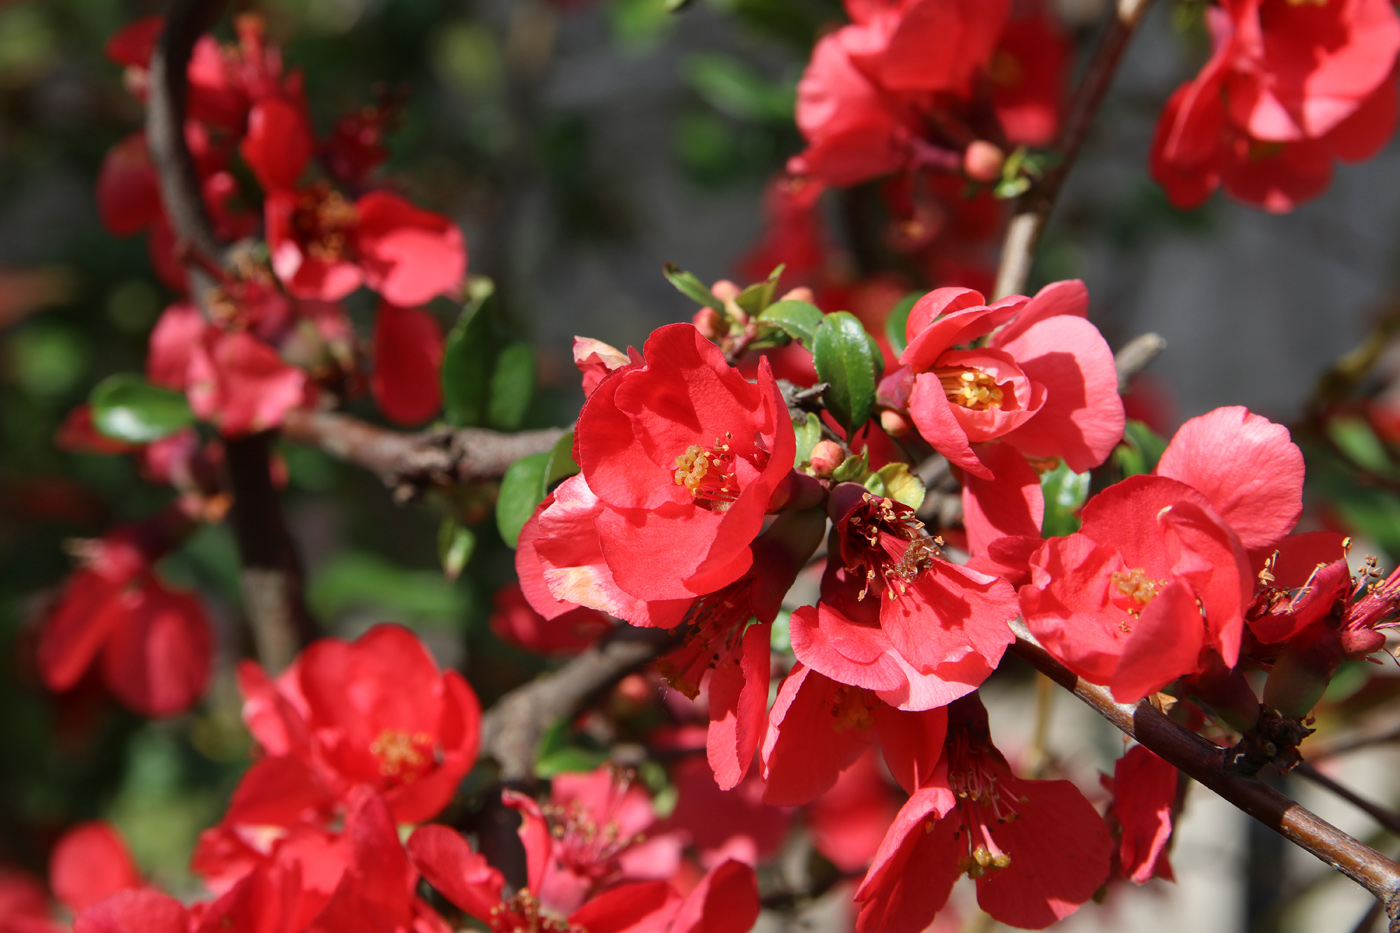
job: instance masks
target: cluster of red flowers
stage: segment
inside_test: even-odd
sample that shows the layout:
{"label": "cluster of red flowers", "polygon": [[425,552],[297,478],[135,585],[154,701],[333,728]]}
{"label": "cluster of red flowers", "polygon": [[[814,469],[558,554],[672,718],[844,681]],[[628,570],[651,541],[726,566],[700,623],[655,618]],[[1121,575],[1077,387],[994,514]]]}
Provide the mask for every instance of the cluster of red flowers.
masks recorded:
{"label": "cluster of red flowers", "polygon": [[[252,14],[237,19],[238,43],[225,46],[207,35],[197,42],[189,67],[189,100],[185,132],[208,213],[218,238],[230,243],[264,230],[269,264],[238,253],[229,272],[219,257],[191,256],[194,245],[177,241],[165,212],[144,133],[131,135],[108,154],[98,184],[98,203],[105,226],[117,236],[146,231],[152,260],[163,281],[179,294],[187,291],[187,266],[202,265],[218,283],[205,314],[186,301],[168,307],[152,335],[147,374],[152,383],[185,392],[195,413],[231,437],[277,426],[289,409],[314,403],[319,388],[345,394],[359,387],[356,336],[339,302],[363,284],[382,296],[374,326],[371,388],[384,415],[401,424],[419,423],[436,413],[441,404],[438,371],[444,337],[434,317],[419,307],[436,296],[456,293],[467,269],[462,231],[446,217],[419,209],[392,191],[372,187],[372,173],[387,157],[383,135],[395,117],[391,101],[342,118],[322,143],[315,140],[299,73],[284,71],[280,51],[266,41],[261,20]],[[108,43],[108,56],[126,68],[128,87],[144,98],[150,59],[164,22],[157,16],[128,26]],[[257,181],[261,192],[241,191],[234,168],[235,153]],[[305,180],[315,155],[323,176]]]}

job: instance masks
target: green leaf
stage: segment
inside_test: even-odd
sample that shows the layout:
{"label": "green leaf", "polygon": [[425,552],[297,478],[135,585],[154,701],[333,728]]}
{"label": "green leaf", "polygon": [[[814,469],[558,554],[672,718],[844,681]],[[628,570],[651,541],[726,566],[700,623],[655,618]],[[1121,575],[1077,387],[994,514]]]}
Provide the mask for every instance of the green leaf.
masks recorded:
{"label": "green leaf", "polygon": [[1344,415],[1331,418],[1326,425],[1327,435],[1341,452],[1354,464],[1371,473],[1383,476],[1392,476],[1397,471],[1383,444],[1363,417]]}
{"label": "green leaf", "polygon": [[721,54],[695,54],[687,60],[685,71],[686,80],[699,96],[722,113],[739,120],[775,122],[791,121],[796,98],[795,84],[770,82],[736,59]]}
{"label": "green leaf", "polygon": [[1114,449],[1114,462],[1125,477],[1149,473],[1154,470],[1167,445],[1166,441],[1140,421],[1128,420],[1125,426],[1123,441]]}
{"label": "green leaf", "polygon": [[449,423],[459,427],[484,425],[488,417],[492,377],[497,350],[494,335],[484,301],[468,303],[448,337],[441,366],[444,414]]}
{"label": "green leaf", "polygon": [[539,741],[534,772],[538,778],[549,778],[562,773],[592,771],[599,767],[607,761],[607,755],[604,750],[571,744],[572,734],[571,724],[569,718],[561,718],[549,727]]}
{"label": "green leaf", "polygon": [[497,526],[503,540],[511,548],[516,547],[521,530],[539,505],[547,497],[549,489],[556,482],[579,471],[572,457],[572,444],[573,436],[571,432],[562,436],[551,451],[533,454],[522,458],[510,466],[502,480],[496,508]]}
{"label": "green leaf", "polygon": [[472,555],[475,545],[475,536],[471,529],[460,524],[453,518],[449,517],[444,520],[440,526],[438,538],[438,554],[447,580],[456,580]]}
{"label": "green leaf", "polygon": [[865,476],[868,471],[868,462],[866,458],[866,452],[862,451],[859,456],[853,455],[846,458],[832,473],[832,480],[838,483],[855,481]]}
{"label": "green leaf", "polygon": [[825,316],[821,310],[808,302],[792,299],[787,299],[773,304],[764,309],[758,318],[760,322],[773,325],[779,328],[810,351],[812,347],[816,330]]}
{"label": "green leaf", "polygon": [[723,302],[714,296],[711,292],[696,276],[691,273],[680,269],[673,262],[667,262],[663,268],[664,275],[672,285],[685,295],[698,304],[712,308],[718,311],[723,311],[724,307]]}
{"label": "green leaf", "polygon": [[1081,523],[1077,513],[1087,499],[1090,482],[1090,473],[1075,473],[1062,463],[1053,470],[1047,472],[1040,477],[1045,506],[1042,536],[1048,538],[1068,535],[1078,531]]}
{"label": "green leaf", "polygon": [[122,373],[108,377],[94,388],[90,397],[93,423],[97,430],[109,437],[131,443],[142,444],[154,442],[194,423],[196,418],[183,394],[150,385],[144,378],[136,374]]}
{"label": "green leaf", "polygon": [[866,483],[867,488],[871,488],[872,492],[877,490],[870,484],[877,479],[883,491],[878,494],[906,505],[917,510],[923,503],[926,492],[924,485],[909,469],[908,464],[898,461],[886,465],[874,473]]}
{"label": "green leaf", "polygon": [[897,357],[907,348],[906,334],[908,317],[913,307],[924,293],[920,292],[910,292],[901,299],[894,307],[886,320],[885,327],[886,336]]}
{"label": "green leaf", "polygon": [[816,329],[812,344],[815,366],[820,380],[831,385],[823,397],[828,408],[850,437],[869,419],[874,401],[877,375],[878,350],[858,319],[848,312],[840,311],[825,316]]}
{"label": "green leaf", "polygon": [[804,422],[799,422],[794,419],[794,428],[796,436],[797,444],[794,462],[794,468],[810,461],[812,450],[822,436],[821,423],[818,415],[808,412]]}
{"label": "green leaf", "polygon": [[535,353],[527,343],[515,342],[505,346],[496,357],[490,379],[486,422],[493,428],[503,431],[518,431],[534,395],[537,371]]}

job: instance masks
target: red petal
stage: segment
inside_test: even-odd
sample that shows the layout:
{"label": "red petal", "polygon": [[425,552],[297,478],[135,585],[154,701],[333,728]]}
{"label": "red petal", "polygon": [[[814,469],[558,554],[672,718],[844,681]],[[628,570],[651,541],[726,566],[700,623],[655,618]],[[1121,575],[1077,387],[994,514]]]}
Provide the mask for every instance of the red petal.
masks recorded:
{"label": "red petal", "polygon": [[380,302],[374,329],[374,370],[371,376],[371,388],[380,410],[393,422],[407,426],[419,424],[434,415],[440,408],[442,398],[439,374],[444,344],[441,328],[433,315],[421,308],[402,308]]}
{"label": "red petal", "polygon": [[76,918],[72,933],[188,933],[189,916],[183,905],[171,897],[149,889],[133,889],[116,893],[90,907]]}
{"label": "red petal", "polygon": [[103,657],[104,678],[109,687],[123,704],[143,715],[158,717],[177,715],[189,708],[202,696],[209,679],[212,659],[212,628],[200,599],[193,594],[170,591],[152,580],[143,590],[139,601],[112,635]]}
{"label": "red petal", "polygon": [[492,908],[499,906],[504,882],[500,872],[490,866],[482,855],[474,851],[462,836],[448,827],[430,824],[419,827],[408,840],[407,849],[410,860],[423,877],[449,901],[477,919],[489,924]]}
{"label": "red petal", "polygon": [[83,912],[91,905],[121,890],[141,887],[141,877],[122,839],[112,826],[104,822],[95,821],[81,824],[70,830],[59,840],[50,857],[49,876],[54,896],[76,914]]}

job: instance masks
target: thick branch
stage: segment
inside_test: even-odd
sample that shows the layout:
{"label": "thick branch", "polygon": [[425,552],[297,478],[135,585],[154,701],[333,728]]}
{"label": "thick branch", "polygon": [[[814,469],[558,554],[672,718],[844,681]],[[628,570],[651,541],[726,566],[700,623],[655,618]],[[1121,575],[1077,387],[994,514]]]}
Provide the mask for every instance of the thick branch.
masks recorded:
{"label": "thick branch", "polygon": [[[298,564],[269,471],[270,437],[264,434],[227,441],[228,481],[233,494],[232,521],[243,567],[241,588],[259,659],[272,671],[282,670],[314,630],[303,602]],[[188,87],[187,66],[196,41],[222,12],[222,0],[173,0],[150,64],[146,129],[147,143],[160,185],[162,204],[186,261],[192,300],[207,316],[209,292],[214,284],[207,271],[208,264],[217,261],[221,248],[207,214],[184,131]]]}
{"label": "thick branch", "polygon": [[1058,160],[1032,188],[1017,201],[1017,209],[1008,227],[995,287],[995,298],[1023,292],[1028,281],[1036,248],[1065,180],[1077,157],[1107,89],[1111,83],[1123,54],[1152,0],[1116,0],[1113,19],[1098,46],[1077,92],[1055,148]]}
{"label": "thick branch", "polygon": [[624,625],[611,637],[590,648],[561,668],[507,693],[483,716],[481,754],[495,759],[501,767],[501,781],[510,784],[526,781],[532,776],[539,741],[548,727],[561,718],[575,715],[595,695],[656,658],[677,643],[676,633],[668,630],[637,628]]}
{"label": "thick branch", "polygon": [[1179,725],[1144,700],[1133,706],[1116,702],[1106,688],[1089,683],[1076,676],[1040,647],[1022,624],[1015,623],[1019,638],[1012,650],[1044,674],[1075,695],[1126,734],[1218,795],[1367,889],[1385,905],[1394,932],[1400,929],[1400,864],[1337,829],[1261,781],[1227,771],[1222,749]]}
{"label": "thick branch", "polygon": [[291,411],[282,425],[282,436],[294,442],[318,448],[343,461],[360,466],[379,474],[400,500],[416,498],[426,487],[502,477],[510,465],[524,456],[550,450],[565,432],[563,428],[508,434],[482,429],[434,430],[415,433],[395,432],[346,415],[327,412]]}

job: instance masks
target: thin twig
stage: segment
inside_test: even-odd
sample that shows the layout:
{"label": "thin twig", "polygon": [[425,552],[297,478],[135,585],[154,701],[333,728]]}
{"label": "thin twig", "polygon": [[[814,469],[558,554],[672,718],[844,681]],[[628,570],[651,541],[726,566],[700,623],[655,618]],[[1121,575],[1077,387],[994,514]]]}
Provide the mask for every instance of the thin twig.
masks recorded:
{"label": "thin twig", "polygon": [[1112,80],[1122,56],[1152,0],[1118,0],[1114,5],[1114,17],[1097,48],[1078,89],[1055,148],[1058,160],[1030,190],[1018,199],[1016,211],[1008,226],[995,288],[995,298],[1023,292],[1029,278],[1035,250],[1067,176],[1077,158],[1093,119]]}
{"label": "thin twig", "polygon": [[282,437],[295,443],[316,447],[338,459],[371,470],[395,490],[395,498],[401,501],[417,498],[428,486],[446,486],[475,480],[501,478],[509,466],[522,457],[552,449],[568,429],[549,429],[510,434],[481,429],[432,430],[413,433],[392,431],[344,414],[298,410],[289,412],[282,426]]}
{"label": "thin twig", "polygon": [[1117,703],[1106,688],[1086,682],[1067,669],[1040,646],[1023,624],[1016,622],[1018,639],[1012,650],[1065,689],[1069,690],[1112,724],[1193,779],[1362,886],[1384,903],[1394,932],[1400,929],[1400,864],[1346,834],[1256,778],[1242,776],[1227,770],[1222,749],[1179,725],[1145,701],[1132,705]]}
{"label": "thin twig", "polygon": [[1150,332],[1135,337],[1117,351],[1114,359],[1118,377],[1118,391],[1124,395],[1129,391],[1131,380],[1148,367],[1151,363],[1166,347],[1166,340],[1158,334]]}
{"label": "thin twig", "polygon": [[561,718],[573,716],[594,696],[659,656],[677,643],[677,633],[667,630],[636,628],[623,624],[611,637],[590,648],[561,668],[509,692],[494,704],[482,718],[481,756],[494,758],[500,766],[501,781],[512,785],[532,778],[539,742],[548,727]]}
{"label": "thin twig", "polygon": [[[233,494],[232,520],[242,565],[241,582],[246,612],[259,658],[270,671],[282,670],[314,630],[303,601],[299,567],[269,470],[270,439],[266,433],[227,441],[228,484]],[[176,235],[178,251],[185,255],[192,300],[208,317],[209,291],[215,283],[206,268],[221,255],[221,248],[207,214],[184,131],[188,87],[187,66],[196,41],[222,13],[222,0],[172,0],[163,30],[151,60],[148,87],[146,137],[161,191],[162,205]]]}

